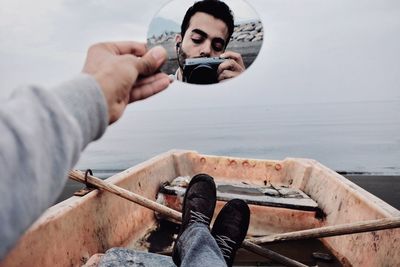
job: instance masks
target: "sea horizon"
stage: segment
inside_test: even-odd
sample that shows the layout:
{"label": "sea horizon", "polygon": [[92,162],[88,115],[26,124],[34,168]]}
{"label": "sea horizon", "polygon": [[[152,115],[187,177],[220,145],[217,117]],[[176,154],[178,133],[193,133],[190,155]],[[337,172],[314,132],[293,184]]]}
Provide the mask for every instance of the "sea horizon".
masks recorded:
{"label": "sea horizon", "polygon": [[400,120],[400,99],[391,101],[373,101],[294,104],[278,104],[225,107],[201,107],[155,110],[145,110],[133,107],[127,110],[121,120],[109,128],[102,138],[87,147],[76,167],[76,169],[94,169],[101,176],[117,173],[172,149],[193,150],[203,154],[260,159],[283,159],[288,157],[313,159],[340,173],[353,174],[400,175]]}

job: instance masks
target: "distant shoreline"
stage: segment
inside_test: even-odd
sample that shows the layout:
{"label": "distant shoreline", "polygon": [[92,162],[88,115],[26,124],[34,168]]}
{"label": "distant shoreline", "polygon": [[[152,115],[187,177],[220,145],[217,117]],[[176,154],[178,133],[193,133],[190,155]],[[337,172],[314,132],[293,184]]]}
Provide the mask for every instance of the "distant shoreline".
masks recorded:
{"label": "distant shoreline", "polygon": [[[344,176],[348,179],[362,188],[376,196],[395,208],[400,210],[400,175],[386,175],[374,174],[363,172],[356,172],[336,171],[340,174]],[[85,186],[75,181],[68,180],[66,185],[64,188],[62,193],[55,203],[58,203],[72,196],[74,195],[72,194]],[[99,178],[104,179],[122,171],[123,170],[93,170],[94,175]]]}

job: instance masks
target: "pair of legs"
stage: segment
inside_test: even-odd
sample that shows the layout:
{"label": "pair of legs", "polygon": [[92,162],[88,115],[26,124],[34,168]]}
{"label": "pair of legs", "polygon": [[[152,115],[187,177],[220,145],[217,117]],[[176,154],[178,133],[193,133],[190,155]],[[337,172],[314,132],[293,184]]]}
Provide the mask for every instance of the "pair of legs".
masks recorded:
{"label": "pair of legs", "polygon": [[199,174],[193,177],[186,191],[183,204],[181,229],[174,247],[173,258],[174,263],[179,266],[232,266],[235,255],[237,250],[241,245],[246,235],[249,226],[250,212],[248,206],[244,201],[237,199],[233,199],[226,204],[218,215],[210,232],[210,226],[216,203],[216,187],[212,177],[206,174]]}

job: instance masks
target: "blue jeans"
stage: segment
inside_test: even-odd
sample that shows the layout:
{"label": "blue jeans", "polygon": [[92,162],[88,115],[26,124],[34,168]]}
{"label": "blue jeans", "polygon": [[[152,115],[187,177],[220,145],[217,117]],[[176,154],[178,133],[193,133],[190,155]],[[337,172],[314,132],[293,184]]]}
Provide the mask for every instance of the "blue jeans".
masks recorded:
{"label": "blue jeans", "polygon": [[[177,242],[177,255],[174,255],[174,262],[179,266],[186,266],[190,267],[203,266],[215,266],[217,267],[222,266],[226,267],[226,264],[223,255],[216,242],[209,230],[204,224],[198,223],[194,223],[187,228],[182,234]],[[180,259],[180,265],[178,264]]]}
{"label": "blue jeans", "polygon": [[[179,266],[189,267],[204,266],[227,267],[221,251],[206,225],[199,223],[194,223],[185,230],[177,241],[177,250],[174,259],[175,263]],[[123,248],[112,248],[105,253],[100,262],[99,267],[134,266],[151,267],[155,266],[170,267],[176,266],[173,262],[171,257],[150,253],[139,252]]]}

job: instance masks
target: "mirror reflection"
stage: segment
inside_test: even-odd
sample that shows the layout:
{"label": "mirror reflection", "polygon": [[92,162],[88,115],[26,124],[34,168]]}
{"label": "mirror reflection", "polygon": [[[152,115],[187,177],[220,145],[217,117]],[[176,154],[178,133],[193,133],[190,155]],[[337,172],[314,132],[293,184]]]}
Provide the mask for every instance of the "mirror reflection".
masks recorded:
{"label": "mirror reflection", "polygon": [[162,70],[176,80],[194,84],[212,84],[227,81],[240,75],[250,66],[257,56],[261,48],[264,36],[263,25],[253,9],[245,2],[241,0],[227,1],[210,0],[196,1],[174,0],[165,5],[155,16],[150,25],[147,37],[148,46],[161,45],[167,49],[169,56],[168,62],[163,66]]}

